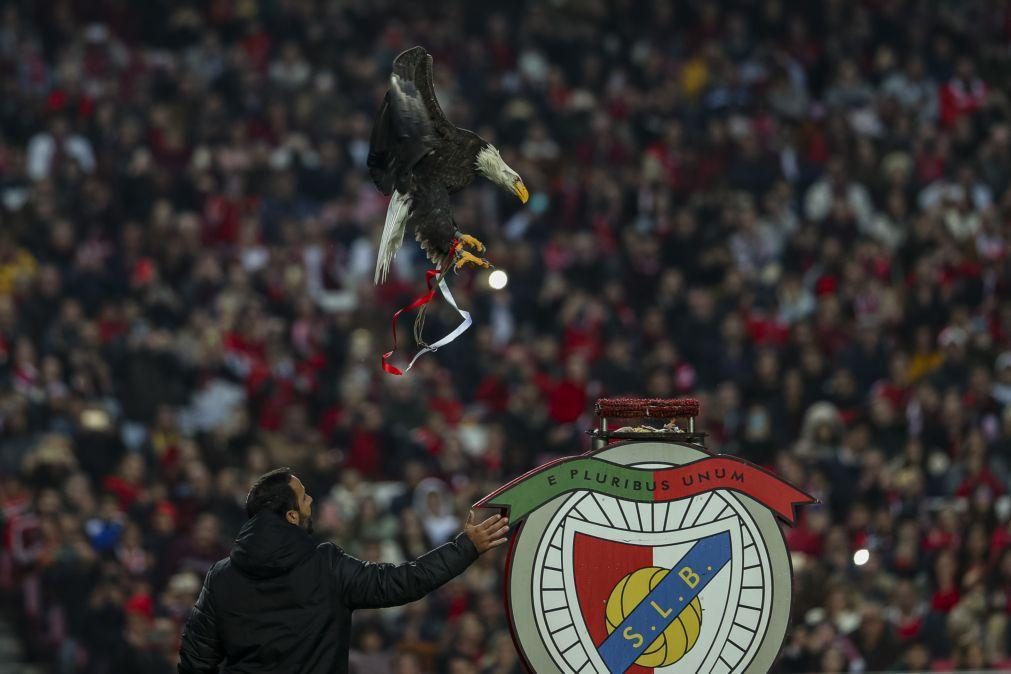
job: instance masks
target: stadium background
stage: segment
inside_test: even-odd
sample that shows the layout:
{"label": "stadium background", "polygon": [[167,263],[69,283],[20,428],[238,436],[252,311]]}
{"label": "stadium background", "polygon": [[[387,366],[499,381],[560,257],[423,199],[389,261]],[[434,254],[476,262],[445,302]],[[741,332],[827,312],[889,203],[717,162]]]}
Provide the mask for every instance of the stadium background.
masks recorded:
{"label": "stadium background", "polygon": [[[448,539],[475,498],[546,458],[585,449],[591,401],[600,394],[699,395],[711,446],[769,465],[822,499],[787,536],[796,567],[794,624],[778,672],[1010,668],[1011,505],[1006,494],[1011,446],[1011,163],[1008,84],[1011,11],[1003,2],[882,0],[688,2],[572,0],[503,3],[274,0],[8,0],[0,5],[0,476],[3,671],[172,672],[179,630],[209,565],[227,552],[250,478],[276,465],[292,465],[316,499],[316,530],[364,559],[404,560]],[[395,54],[417,43],[434,53],[439,96],[451,120],[495,142],[532,191],[526,208],[482,180],[457,200],[460,228],[480,237],[510,284],[494,292],[481,272],[453,279],[459,302],[475,311],[475,329],[401,379],[381,373],[378,355],[390,347],[390,314],[422,289],[424,267],[412,244],[401,253],[392,282],[376,289],[371,278],[385,204],[363,170],[371,124]],[[502,611],[502,554],[491,554],[439,592],[405,609],[357,614],[353,672],[504,674],[520,671]],[[430,318],[429,335],[446,331],[453,315]]]}

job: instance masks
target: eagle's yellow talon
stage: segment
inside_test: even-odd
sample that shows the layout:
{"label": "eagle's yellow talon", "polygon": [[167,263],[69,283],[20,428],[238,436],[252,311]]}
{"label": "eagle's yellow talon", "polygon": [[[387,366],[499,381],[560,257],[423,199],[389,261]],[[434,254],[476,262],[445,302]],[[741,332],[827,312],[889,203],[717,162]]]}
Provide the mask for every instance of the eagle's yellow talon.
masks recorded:
{"label": "eagle's yellow talon", "polygon": [[486,260],[477,257],[467,251],[461,250],[457,255],[455,266],[457,271],[469,263],[482,268],[490,268],[490,263]]}
{"label": "eagle's yellow talon", "polygon": [[461,234],[458,238],[461,243],[469,247],[474,249],[479,253],[483,253],[486,249],[485,245],[473,236],[465,234]]}

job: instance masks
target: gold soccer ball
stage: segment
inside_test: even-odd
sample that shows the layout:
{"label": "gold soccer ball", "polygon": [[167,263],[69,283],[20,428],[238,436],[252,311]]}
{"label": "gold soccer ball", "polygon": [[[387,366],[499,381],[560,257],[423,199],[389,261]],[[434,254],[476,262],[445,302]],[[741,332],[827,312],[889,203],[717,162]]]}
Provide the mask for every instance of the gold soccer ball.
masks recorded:
{"label": "gold soccer ball", "polygon": [[[640,635],[634,632],[624,635],[635,645],[636,641],[642,644],[641,654],[634,663],[646,667],[663,667],[673,664],[682,658],[696,643],[700,633],[702,613],[700,599],[696,596],[664,630],[659,631],[659,626],[665,621],[661,613],[671,610],[678,611],[680,606],[658,608],[657,630]],[[627,575],[616,584],[606,603],[606,624],[609,635],[632,612],[663,579],[670,570],[659,567],[645,567]]]}

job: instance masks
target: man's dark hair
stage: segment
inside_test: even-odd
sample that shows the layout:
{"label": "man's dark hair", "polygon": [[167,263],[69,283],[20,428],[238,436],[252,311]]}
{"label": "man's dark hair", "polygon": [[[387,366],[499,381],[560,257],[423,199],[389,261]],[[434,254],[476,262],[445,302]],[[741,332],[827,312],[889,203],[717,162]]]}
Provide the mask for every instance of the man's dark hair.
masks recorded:
{"label": "man's dark hair", "polygon": [[294,491],[290,485],[291,478],[293,477],[291,469],[287,467],[282,467],[268,472],[258,478],[251,487],[246,500],[246,508],[247,516],[251,518],[261,511],[266,510],[274,512],[283,517],[289,510],[298,510]]}

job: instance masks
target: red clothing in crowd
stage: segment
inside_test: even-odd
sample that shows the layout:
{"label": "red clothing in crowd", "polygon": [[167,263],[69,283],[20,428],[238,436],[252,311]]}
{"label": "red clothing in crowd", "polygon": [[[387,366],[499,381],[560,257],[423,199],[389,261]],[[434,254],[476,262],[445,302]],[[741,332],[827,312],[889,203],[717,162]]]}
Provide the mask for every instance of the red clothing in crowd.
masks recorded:
{"label": "red clothing in crowd", "polygon": [[980,109],[985,102],[988,91],[987,84],[978,78],[967,81],[958,78],[954,78],[939,88],[940,117],[942,124],[948,127],[952,126],[960,116],[973,113]]}
{"label": "red clothing in crowd", "polygon": [[125,513],[141,494],[144,486],[131,483],[116,475],[110,475],[105,478],[103,482],[104,490],[115,495],[120,507]]}
{"label": "red clothing in crowd", "polygon": [[798,525],[787,530],[785,534],[788,549],[795,552],[801,552],[816,558],[821,555],[823,547],[823,536],[807,528],[803,523],[799,523]]}
{"label": "red clothing in crowd", "polygon": [[352,430],[348,451],[346,466],[355,468],[365,475],[382,475],[382,459],[381,442],[378,434],[361,428],[357,427]]}
{"label": "red clothing in crowd", "polygon": [[968,497],[975,493],[979,488],[985,488],[989,490],[992,496],[999,496],[1003,494],[1005,489],[1000,480],[995,476],[987,468],[983,468],[979,473],[968,477],[962,482],[956,491],[956,496],[961,497]]}
{"label": "red clothing in crowd", "polygon": [[929,531],[923,542],[923,548],[925,552],[933,552],[943,549],[950,549],[956,547],[959,541],[958,535],[954,532],[945,531],[938,529],[934,529]]}
{"label": "red clothing in crowd", "polygon": [[549,395],[549,416],[555,423],[562,424],[575,422],[587,407],[586,383],[564,380],[553,385]]}
{"label": "red clothing in crowd", "polygon": [[896,634],[901,640],[906,641],[916,638],[919,634],[923,625],[923,620],[922,616],[916,615],[902,616],[896,621]]}
{"label": "red clothing in crowd", "polygon": [[931,606],[932,610],[942,613],[948,613],[958,602],[960,598],[959,589],[955,586],[945,589],[938,589],[933,595],[931,599]]}

